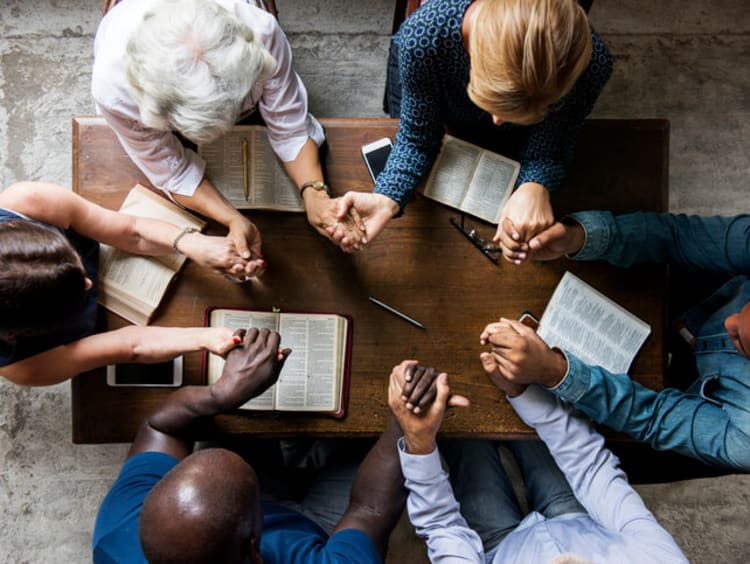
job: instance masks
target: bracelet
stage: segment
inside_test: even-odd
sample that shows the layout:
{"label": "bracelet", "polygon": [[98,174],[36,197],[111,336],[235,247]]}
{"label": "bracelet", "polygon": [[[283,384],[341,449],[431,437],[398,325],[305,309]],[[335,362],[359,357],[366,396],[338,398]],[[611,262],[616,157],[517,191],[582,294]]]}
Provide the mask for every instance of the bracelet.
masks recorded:
{"label": "bracelet", "polygon": [[181,232],[181,233],[176,236],[172,244],[175,254],[183,254],[178,247],[178,243],[184,236],[194,232],[198,232],[198,229],[191,227],[185,227]]}

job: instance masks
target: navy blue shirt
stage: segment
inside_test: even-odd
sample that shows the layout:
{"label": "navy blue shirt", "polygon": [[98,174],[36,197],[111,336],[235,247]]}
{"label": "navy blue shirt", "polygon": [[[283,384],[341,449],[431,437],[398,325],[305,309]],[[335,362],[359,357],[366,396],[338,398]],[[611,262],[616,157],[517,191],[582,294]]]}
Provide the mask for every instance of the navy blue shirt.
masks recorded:
{"label": "navy blue shirt", "polygon": [[72,314],[64,321],[62,325],[48,334],[39,336],[23,336],[7,342],[0,339],[0,367],[9,365],[58,346],[72,342],[92,334],[95,330],[97,318],[97,295],[98,277],[99,243],[81,235],[72,230],[64,230],[25,217],[9,210],[0,208],[0,222],[4,222],[16,220],[33,222],[50,229],[59,229],[71,243],[81,257],[86,275],[92,282],[92,287],[86,294],[86,299],[82,309]]}
{"label": "navy blue shirt", "polygon": [[430,170],[439,150],[445,124],[452,128],[501,139],[505,155],[520,161],[521,168],[517,183],[536,182],[552,191],[558,189],[564,181],[567,168],[572,158],[576,139],[585,118],[591,111],[598,96],[611,74],[612,58],[600,37],[592,30],[592,53],[590,62],[568,94],[556,103],[542,122],[528,126],[505,123],[495,127],[491,115],[474,104],[467,93],[470,71],[470,61],[463,44],[461,26],[465,12],[472,0],[430,0],[405,21],[393,39],[398,48],[398,68],[402,89],[400,123],[395,145],[383,172],[378,176],[374,192],[383,194],[396,201],[402,209],[412,197],[417,186]]}
{"label": "navy blue shirt", "polygon": [[[100,507],[95,526],[93,538],[93,559],[96,564],[123,563],[145,563],[139,536],[139,519],[142,506],[149,492],[179,461],[174,457],[158,452],[139,453],[126,461],[118,477]],[[264,520],[261,541],[261,554],[265,563],[381,563],[378,551],[372,540],[364,532],[354,529],[344,529],[330,537],[315,523],[300,513],[272,503],[263,503]]]}

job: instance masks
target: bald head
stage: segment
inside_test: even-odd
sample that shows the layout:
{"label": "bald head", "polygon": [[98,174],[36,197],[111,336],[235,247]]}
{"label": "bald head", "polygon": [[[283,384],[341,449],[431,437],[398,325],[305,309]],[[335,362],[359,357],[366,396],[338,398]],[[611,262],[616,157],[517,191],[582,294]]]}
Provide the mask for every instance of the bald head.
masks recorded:
{"label": "bald head", "polygon": [[143,506],[140,519],[140,536],[143,550],[149,562],[250,562],[259,558],[258,549],[262,523],[257,477],[251,467],[238,455],[224,449],[207,449],[192,454],[170,471],[150,492]]}

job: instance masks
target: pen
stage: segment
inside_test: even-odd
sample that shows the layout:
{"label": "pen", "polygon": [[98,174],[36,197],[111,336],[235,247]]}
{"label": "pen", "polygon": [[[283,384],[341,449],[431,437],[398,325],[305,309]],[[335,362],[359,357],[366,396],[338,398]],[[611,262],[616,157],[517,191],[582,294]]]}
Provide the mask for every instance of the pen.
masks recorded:
{"label": "pen", "polygon": [[378,300],[372,297],[367,298],[372,302],[390,312],[412,324],[422,329],[426,329],[424,325],[414,319]]}
{"label": "pen", "polygon": [[246,202],[249,198],[249,182],[248,159],[248,143],[246,138],[242,138],[243,162],[243,175],[244,191],[244,195]]}

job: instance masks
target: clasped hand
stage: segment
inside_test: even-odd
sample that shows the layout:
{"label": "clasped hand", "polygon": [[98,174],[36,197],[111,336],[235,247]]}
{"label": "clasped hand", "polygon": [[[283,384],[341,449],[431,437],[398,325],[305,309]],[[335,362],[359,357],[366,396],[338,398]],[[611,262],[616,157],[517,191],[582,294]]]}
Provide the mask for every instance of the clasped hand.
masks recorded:
{"label": "clasped hand", "polygon": [[390,376],[388,390],[389,405],[403,432],[407,451],[412,454],[429,454],[434,450],[438,431],[447,407],[469,407],[469,400],[463,396],[451,395],[446,373],[440,373],[434,368],[420,366],[416,360],[406,360],[393,368]]}
{"label": "clasped hand", "polygon": [[242,339],[242,344],[228,352],[220,379],[210,386],[211,394],[221,411],[235,409],[247,401],[261,394],[277,381],[285,360],[291,352],[291,349],[279,347],[281,338],[278,332],[261,329],[252,328],[246,331],[241,329],[234,334]]}

